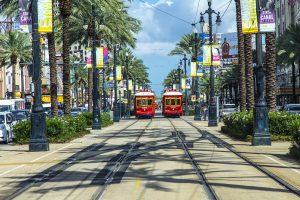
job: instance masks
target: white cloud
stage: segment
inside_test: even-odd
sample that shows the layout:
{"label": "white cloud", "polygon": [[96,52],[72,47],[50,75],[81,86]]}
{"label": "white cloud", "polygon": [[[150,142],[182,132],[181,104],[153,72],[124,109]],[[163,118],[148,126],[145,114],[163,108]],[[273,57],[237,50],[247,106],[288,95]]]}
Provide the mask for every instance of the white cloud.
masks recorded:
{"label": "white cloud", "polygon": [[135,52],[137,56],[154,55],[167,56],[174,47],[174,43],[166,42],[138,42],[136,47]]}

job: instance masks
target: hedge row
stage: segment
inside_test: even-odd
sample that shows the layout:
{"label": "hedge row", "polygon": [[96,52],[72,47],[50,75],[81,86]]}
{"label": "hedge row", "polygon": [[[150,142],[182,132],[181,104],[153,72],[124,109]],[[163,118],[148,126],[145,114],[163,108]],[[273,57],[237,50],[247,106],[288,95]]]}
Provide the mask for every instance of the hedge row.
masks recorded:
{"label": "hedge row", "polygon": [[[80,137],[84,135],[89,133],[86,127],[90,127],[92,123],[92,113],[85,113],[75,117],[67,116],[60,117],[46,118],[47,136],[49,142],[54,143],[64,143]],[[29,143],[30,139],[31,127],[31,120],[21,121],[14,126],[15,142],[19,144],[25,144]],[[109,113],[102,113],[101,116],[102,128],[112,124]]]}
{"label": "hedge row", "polygon": [[[290,150],[291,155],[300,158],[300,116],[284,112],[269,112],[269,130],[273,141],[277,140],[284,141],[292,141],[292,146]],[[224,122],[225,126],[222,127],[222,132],[230,135],[238,139],[250,139],[252,135],[253,131],[253,112],[238,112],[224,117]]]}

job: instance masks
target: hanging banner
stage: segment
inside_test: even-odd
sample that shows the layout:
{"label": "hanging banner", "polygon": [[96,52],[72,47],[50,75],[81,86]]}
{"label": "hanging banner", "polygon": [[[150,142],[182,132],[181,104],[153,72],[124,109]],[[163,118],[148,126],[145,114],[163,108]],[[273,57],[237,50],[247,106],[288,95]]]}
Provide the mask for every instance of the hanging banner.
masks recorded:
{"label": "hanging banner", "polygon": [[191,89],[191,80],[192,79],[188,78],[186,80],[186,89]]}
{"label": "hanging banner", "polygon": [[132,80],[128,80],[128,90],[131,91],[133,90],[133,81]]}
{"label": "hanging banner", "polygon": [[117,66],[116,71],[116,79],[117,81],[121,81],[122,79],[122,66]]}
{"label": "hanging banner", "polygon": [[20,30],[21,32],[30,33],[32,30],[32,16],[29,10],[31,4],[31,0],[19,0],[19,10],[20,26]]}
{"label": "hanging banner", "polygon": [[196,95],[191,95],[191,100],[192,102],[196,102]]}
{"label": "hanging banner", "polygon": [[109,55],[108,48],[103,48],[103,54],[104,60],[104,64],[108,63]]}
{"label": "hanging banner", "polygon": [[257,33],[258,33],[258,23],[256,5],[256,0],[240,0],[241,5],[241,9],[242,27],[242,33],[246,34]]}
{"label": "hanging banner", "polygon": [[212,45],[212,53],[213,59],[212,57],[213,62],[213,66],[221,66],[221,54],[220,56],[221,49],[220,45],[216,44],[217,45]]}
{"label": "hanging banner", "polygon": [[97,47],[96,50],[96,61],[97,59],[96,66],[98,68],[103,68],[104,66],[104,51],[102,47]]}
{"label": "hanging banner", "polygon": [[211,47],[208,45],[203,45],[203,65],[206,66],[211,66]]}
{"label": "hanging banner", "polygon": [[186,89],[186,78],[182,78],[181,81],[181,87],[182,89]]}
{"label": "hanging banner", "polygon": [[197,76],[197,62],[191,62],[191,76],[193,77]]}
{"label": "hanging banner", "polygon": [[[218,45],[203,45],[203,55],[204,59],[203,62],[203,66],[211,66],[211,62],[213,62],[212,65],[215,66],[221,66],[221,54],[220,56],[221,49],[220,45],[216,44]],[[211,52],[212,50],[212,54]],[[211,57],[212,56],[214,57]]]}
{"label": "hanging banner", "polygon": [[275,32],[275,16],[276,18],[275,11],[275,1],[273,1],[259,0],[260,9],[259,24],[259,28],[260,32]]}
{"label": "hanging banner", "polygon": [[93,63],[92,57],[92,53],[91,48],[87,48],[86,51],[86,60],[85,58],[86,64],[86,68],[92,68],[92,61]]}
{"label": "hanging banner", "polygon": [[52,4],[52,0],[38,0],[38,32],[40,33],[44,33],[53,32],[52,19],[53,21]]}
{"label": "hanging banner", "polygon": [[177,86],[176,84],[173,84],[173,90],[176,90]]}

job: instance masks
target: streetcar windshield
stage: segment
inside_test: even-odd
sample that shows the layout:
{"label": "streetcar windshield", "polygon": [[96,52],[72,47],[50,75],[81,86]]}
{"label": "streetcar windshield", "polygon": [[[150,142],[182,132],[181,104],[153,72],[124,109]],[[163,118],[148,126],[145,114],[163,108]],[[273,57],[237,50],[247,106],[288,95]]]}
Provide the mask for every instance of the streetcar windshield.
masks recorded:
{"label": "streetcar windshield", "polygon": [[170,99],[166,99],[166,105],[171,105],[171,100]]}
{"label": "streetcar windshield", "polygon": [[142,105],[140,106],[147,106],[147,100],[146,99],[142,99]]}
{"label": "streetcar windshield", "polygon": [[148,106],[152,106],[153,102],[152,99],[148,99]]}

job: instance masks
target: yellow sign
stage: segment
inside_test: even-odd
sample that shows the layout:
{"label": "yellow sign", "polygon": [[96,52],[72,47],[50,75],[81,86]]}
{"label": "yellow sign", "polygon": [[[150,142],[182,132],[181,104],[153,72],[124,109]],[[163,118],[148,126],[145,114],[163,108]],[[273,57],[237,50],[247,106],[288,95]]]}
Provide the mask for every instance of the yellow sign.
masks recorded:
{"label": "yellow sign", "polygon": [[[42,95],[42,97],[41,101],[44,103],[51,103],[51,96],[49,95]],[[63,103],[63,95],[58,95],[57,98],[57,102],[62,103]]]}
{"label": "yellow sign", "polygon": [[103,47],[99,47],[98,49],[97,47],[96,56],[97,60],[96,65],[97,68],[103,68],[104,64],[104,60]]}
{"label": "yellow sign", "polygon": [[121,81],[122,79],[122,66],[117,66],[116,71],[116,77],[117,81]]}
{"label": "yellow sign", "polygon": [[241,5],[241,9],[242,27],[242,33],[246,34],[257,33],[258,33],[258,23],[256,5],[256,0],[242,0],[240,1]]}
{"label": "yellow sign", "polygon": [[52,0],[38,0],[38,32],[40,33],[44,33],[53,32],[53,21],[52,4]]}
{"label": "yellow sign", "polygon": [[196,102],[196,95],[191,95],[191,100],[192,102]]}
{"label": "yellow sign", "polygon": [[197,62],[191,62],[191,76],[193,77],[197,76]]}
{"label": "yellow sign", "polygon": [[186,89],[186,78],[182,78],[181,81],[181,87],[182,89]]}

